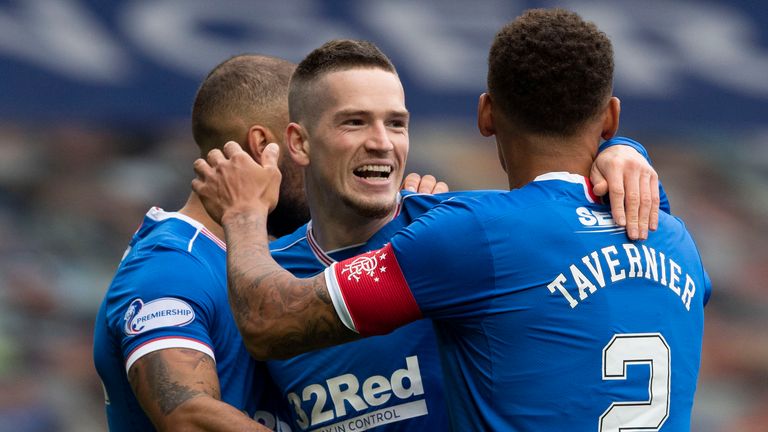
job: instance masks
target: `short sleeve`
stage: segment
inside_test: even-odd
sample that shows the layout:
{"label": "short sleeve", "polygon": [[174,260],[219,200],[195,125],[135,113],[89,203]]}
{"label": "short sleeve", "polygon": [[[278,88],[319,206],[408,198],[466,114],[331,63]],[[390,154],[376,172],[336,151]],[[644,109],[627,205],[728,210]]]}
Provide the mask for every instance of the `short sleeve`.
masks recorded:
{"label": "short sleeve", "polygon": [[149,253],[130,257],[121,266],[108,294],[108,319],[110,330],[119,340],[127,372],[134,362],[145,355],[158,350],[170,348],[186,348],[203,352],[215,359],[211,337],[210,326],[215,314],[217,301],[212,294],[217,283],[208,269],[192,255],[176,250],[157,247]]}
{"label": "short sleeve", "polygon": [[438,319],[470,314],[483,309],[488,297],[487,291],[475,289],[480,286],[493,287],[494,280],[493,262],[484,229],[473,206],[468,205],[472,200],[457,199],[438,206],[415,221],[392,238],[391,245],[404,277],[424,317]]}

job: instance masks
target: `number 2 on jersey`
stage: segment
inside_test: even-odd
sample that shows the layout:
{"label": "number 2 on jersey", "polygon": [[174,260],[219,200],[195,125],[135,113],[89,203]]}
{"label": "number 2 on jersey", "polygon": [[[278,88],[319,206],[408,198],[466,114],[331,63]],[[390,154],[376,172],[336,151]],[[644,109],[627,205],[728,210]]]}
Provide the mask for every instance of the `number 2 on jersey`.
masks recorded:
{"label": "number 2 on jersey", "polygon": [[602,432],[657,431],[669,416],[671,359],[670,348],[663,336],[659,333],[645,333],[641,334],[616,334],[603,350],[602,380],[627,380],[627,364],[648,364],[650,368],[650,377],[648,385],[649,395],[648,400],[642,401],[613,402],[600,417],[598,431]]}

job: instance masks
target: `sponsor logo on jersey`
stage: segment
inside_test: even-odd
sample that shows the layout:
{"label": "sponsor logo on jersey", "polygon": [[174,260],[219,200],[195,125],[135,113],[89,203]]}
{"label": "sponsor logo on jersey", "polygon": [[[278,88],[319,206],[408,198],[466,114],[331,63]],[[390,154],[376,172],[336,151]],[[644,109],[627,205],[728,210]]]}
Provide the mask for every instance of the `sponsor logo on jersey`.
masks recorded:
{"label": "sponsor logo on jersey", "polygon": [[[377,375],[361,378],[349,373],[330,378],[323,383],[311,384],[299,392],[292,392],[287,395],[288,401],[294,409],[298,425],[304,430],[336,432],[341,431],[363,431],[387,424],[429,414],[428,413],[417,355],[405,358],[406,365],[405,369],[397,369],[389,376]],[[302,402],[311,404],[303,407]],[[368,409],[381,407],[372,411]]]}
{"label": "sponsor logo on jersey", "polygon": [[154,329],[173,326],[183,326],[188,324],[194,320],[195,316],[194,310],[185,302],[179,299],[166,297],[154,300],[145,304],[140,298],[133,300],[129,306],[124,316],[124,332],[128,335],[136,335]]}
{"label": "sponsor logo on jersey", "polygon": [[611,213],[606,211],[601,211],[590,209],[586,207],[577,207],[576,212],[579,223],[586,228],[586,230],[580,231],[576,231],[576,233],[620,233],[625,231],[625,228],[617,225],[613,219]]}

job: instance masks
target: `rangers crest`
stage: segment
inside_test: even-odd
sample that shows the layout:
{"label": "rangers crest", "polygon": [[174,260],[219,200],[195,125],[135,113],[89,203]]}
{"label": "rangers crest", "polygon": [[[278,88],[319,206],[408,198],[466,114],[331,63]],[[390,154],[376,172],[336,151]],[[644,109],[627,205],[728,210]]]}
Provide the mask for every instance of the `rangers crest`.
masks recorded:
{"label": "rangers crest", "polygon": [[380,263],[387,259],[387,252],[383,250],[378,250],[376,251],[370,252],[353,260],[345,265],[341,272],[342,275],[348,272],[347,280],[351,280],[354,279],[357,283],[363,274],[370,276],[374,282],[379,282],[379,275],[377,275],[377,269],[379,273],[386,273],[386,266],[379,266]]}

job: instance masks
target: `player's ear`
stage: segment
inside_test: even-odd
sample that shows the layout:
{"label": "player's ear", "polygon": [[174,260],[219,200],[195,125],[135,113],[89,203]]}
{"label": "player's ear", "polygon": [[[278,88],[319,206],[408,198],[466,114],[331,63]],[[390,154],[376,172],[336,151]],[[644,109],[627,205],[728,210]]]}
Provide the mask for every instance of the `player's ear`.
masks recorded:
{"label": "player's ear", "polygon": [[247,141],[244,146],[244,148],[257,162],[261,163],[261,156],[268,143],[277,142],[275,136],[269,128],[261,125],[252,125],[249,129],[247,135]]}
{"label": "player's ear", "polygon": [[483,136],[488,137],[495,135],[496,132],[492,112],[492,103],[490,95],[486,93],[480,95],[478,103],[478,129]]}
{"label": "player's ear", "polygon": [[620,106],[620,100],[613,95],[609,100],[603,115],[603,121],[601,137],[606,140],[611,139],[617,132],[619,126]]}
{"label": "player's ear", "polygon": [[309,147],[310,146],[306,129],[299,123],[292,122],[288,124],[285,133],[285,141],[288,152],[289,155],[294,162],[300,166],[306,166],[310,164]]}

